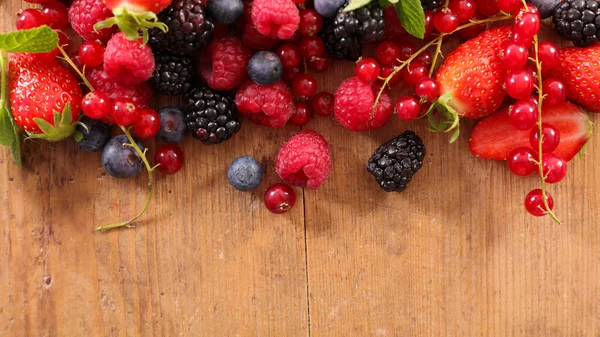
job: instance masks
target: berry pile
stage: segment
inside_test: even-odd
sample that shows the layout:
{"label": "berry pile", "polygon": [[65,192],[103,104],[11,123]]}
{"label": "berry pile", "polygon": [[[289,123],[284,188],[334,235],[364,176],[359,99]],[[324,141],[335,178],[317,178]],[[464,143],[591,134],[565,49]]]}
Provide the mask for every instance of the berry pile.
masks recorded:
{"label": "berry pile", "polygon": [[[132,226],[147,208],[151,198],[154,171],[172,175],[182,169],[186,157],[179,144],[188,133],[206,145],[218,144],[233,138],[247,121],[265,127],[280,128],[288,124],[303,127],[315,116],[330,116],[351,132],[374,131],[388,124],[394,115],[406,122],[426,117],[432,132],[451,132],[451,142],[458,140],[460,118],[480,120],[470,135],[470,150],[477,157],[507,161],[509,170],[520,177],[538,173],[542,185],[526,196],[525,208],[535,216],[548,215],[560,223],[553,211],[554,200],[546,188],[565,179],[568,164],[591,137],[591,122],[580,107],[600,112],[600,44],[600,0],[531,0],[424,0],[391,7],[397,1],[305,0],[166,0],[155,1],[75,0],[67,6],[57,0],[45,0],[41,8],[23,9],[16,18],[16,28],[25,36],[41,36],[27,47],[17,46],[9,61],[9,91],[13,123],[33,138],[57,141],[74,136],[82,150],[101,153],[101,163],[107,173],[118,178],[136,178],[145,168],[150,178],[148,204],[133,220],[98,228],[102,230]],[[333,165],[330,147],[323,135],[311,130],[301,130],[281,146],[274,168],[283,182],[265,190],[265,205],[272,213],[283,214],[293,208],[296,198],[293,186],[318,190],[327,180]],[[414,132],[407,131],[377,148],[365,167],[385,192],[404,191],[426,161],[426,146]],[[233,187],[241,191],[255,190],[262,184],[265,167],[250,155],[234,159],[226,176]],[[320,91],[315,72],[325,72],[334,59],[355,61],[353,76],[342,81],[335,93]],[[550,17],[557,34],[572,41],[575,47],[560,49],[553,42],[541,42],[538,36],[542,20]],[[181,107],[167,106],[156,110],[149,106],[154,93],[181,97]],[[69,56],[65,50],[70,41],[62,31],[70,25],[84,40],[77,52]],[[442,60],[442,44],[455,32],[466,41]],[[142,140],[156,137],[162,144],[154,153],[152,165]],[[2,137],[4,143],[19,160],[17,132]],[[412,93],[399,96],[392,92],[403,81]],[[362,55],[367,44],[374,53],[371,58]],[[508,25],[489,28],[488,24],[505,21]],[[408,34],[424,39],[418,45]],[[111,137],[113,127],[121,130],[119,135]],[[15,129],[11,123],[0,130]]]}

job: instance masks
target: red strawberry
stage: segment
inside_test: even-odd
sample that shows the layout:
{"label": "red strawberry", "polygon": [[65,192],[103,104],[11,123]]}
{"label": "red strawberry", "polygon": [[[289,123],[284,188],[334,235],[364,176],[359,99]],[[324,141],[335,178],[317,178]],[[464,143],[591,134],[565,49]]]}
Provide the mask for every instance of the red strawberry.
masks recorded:
{"label": "red strawberry", "polygon": [[[530,131],[518,131],[512,125],[506,108],[478,122],[471,133],[470,146],[471,152],[476,156],[486,159],[505,160],[511,151],[519,147],[532,147],[529,139]],[[560,144],[555,153],[568,161],[574,158],[592,135],[592,124],[586,114],[577,106],[571,103],[566,102],[558,105],[545,105],[543,111],[543,121],[556,127],[560,133]]]}
{"label": "red strawberry", "polygon": [[102,0],[107,7],[113,12],[114,17],[105,20],[97,23],[94,27],[95,31],[115,25],[131,40],[137,40],[140,31],[142,32],[144,44],[147,43],[149,36],[148,29],[157,28],[165,32],[169,29],[165,24],[158,21],[157,14],[168,6],[169,6],[172,0]]}
{"label": "red strawberry", "polygon": [[[45,139],[51,141],[57,141],[71,136],[75,130],[74,122],[78,120],[82,93],[77,80],[69,71],[54,60],[44,61],[29,54],[14,54],[10,60],[10,99],[12,111],[16,124],[29,133],[30,137]],[[66,109],[67,104],[70,104],[70,109]]]}
{"label": "red strawberry", "polygon": [[436,76],[440,89],[441,96],[438,103],[448,109],[454,119],[461,117],[476,119],[484,117],[496,111],[501,105],[506,95],[502,85],[506,71],[500,68],[499,55],[502,43],[508,39],[513,27],[504,26],[482,32],[478,37],[466,42],[449,54]]}
{"label": "red strawberry", "polygon": [[580,104],[585,108],[600,114],[600,45],[594,45],[586,48],[576,47],[566,48],[561,50],[560,55],[561,60],[560,65],[555,71],[555,75],[566,85],[568,98],[573,101]]}

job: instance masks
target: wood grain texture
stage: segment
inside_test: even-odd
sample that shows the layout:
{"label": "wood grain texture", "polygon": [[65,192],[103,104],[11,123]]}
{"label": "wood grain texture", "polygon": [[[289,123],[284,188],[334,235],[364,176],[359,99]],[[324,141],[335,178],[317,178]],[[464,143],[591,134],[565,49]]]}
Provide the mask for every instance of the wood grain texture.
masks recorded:
{"label": "wood grain texture", "polygon": [[[144,203],[146,176],[132,181],[119,181],[103,174],[98,155],[80,152],[72,141],[56,144],[25,142],[25,168],[17,169],[4,149],[0,158],[0,336],[315,336],[546,336],[600,336],[600,224],[596,212],[600,207],[600,148],[596,139],[587,146],[585,158],[572,161],[567,181],[552,188],[564,226],[527,216],[522,206],[522,197],[539,183],[535,178],[522,179],[511,176],[503,164],[478,160],[469,154],[467,143],[467,122],[459,143],[449,146],[447,137],[426,132],[424,123],[404,124],[397,121],[377,133],[351,134],[328,118],[318,118],[308,124],[330,140],[334,159],[334,172],[321,191],[297,191],[300,199],[291,214],[273,216],[262,206],[262,194],[268,185],[278,181],[272,165],[279,146],[298,128],[272,130],[245,123],[243,131],[227,144],[208,147],[188,139],[183,145],[188,163],[178,175],[157,179],[157,193],[148,214],[135,229],[102,234],[92,231],[95,226],[128,218]],[[427,163],[404,194],[387,194],[379,190],[363,167],[376,146],[409,128],[415,129],[428,145]],[[256,193],[239,193],[229,186],[225,177],[227,166],[237,155],[253,154],[267,167],[267,177]],[[323,88],[331,90],[353,71],[349,65],[340,63],[319,78]],[[0,5],[1,28],[11,30],[13,14],[24,6],[19,0],[5,1]],[[161,98],[157,105],[178,103]]]}

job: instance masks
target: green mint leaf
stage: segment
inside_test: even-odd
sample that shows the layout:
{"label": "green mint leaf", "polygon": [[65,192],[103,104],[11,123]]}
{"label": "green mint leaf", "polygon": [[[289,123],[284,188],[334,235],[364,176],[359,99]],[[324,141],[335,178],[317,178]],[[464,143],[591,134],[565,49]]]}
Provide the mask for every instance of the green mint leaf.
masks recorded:
{"label": "green mint leaf", "polygon": [[351,0],[347,7],[344,8],[345,13],[346,12],[355,10],[365,6],[369,4],[372,0]]}
{"label": "green mint leaf", "polygon": [[20,139],[15,126],[14,122],[10,113],[7,108],[3,106],[4,107],[0,107],[0,144],[8,147],[12,155],[15,162],[18,166],[21,166],[22,162],[20,150]]}
{"label": "green mint leaf", "polygon": [[23,52],[32,53],[38,53],[49,52],[58,47],[58,34],[49,27],[47,25],[27,30],[23,30],[2,34],[0,34],[0,49],[10,53],[19,53]]}
{"label": "green mint leaf", "polygon": [[416,37],[422,39],[424,38],[425,30],[425,16],[423,8],[420,0],[399,0],[395,5],[396,11],[403,26],[407,32]]}

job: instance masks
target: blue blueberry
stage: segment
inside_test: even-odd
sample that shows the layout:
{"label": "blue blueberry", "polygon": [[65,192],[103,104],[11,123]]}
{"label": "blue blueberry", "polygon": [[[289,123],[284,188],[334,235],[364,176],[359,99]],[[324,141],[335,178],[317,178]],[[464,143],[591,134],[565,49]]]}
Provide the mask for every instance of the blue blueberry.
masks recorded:
{"label": "blue blueberry", "polygon": [[248,73],[251,79],[255,82],[262,85],[271,85],[277,83],[281,79],[283,72],[283,66],[281,61],[275,53],[268,51],[262,51],[254,54],[248,64]]}
{"label": "blue blueberry", "polygon": [[529,0],[531,1],[527,1],[537,7],[540,13],[540,15],[541,19],[545,19],[551,17],[553,14],[555,7],[559,4],[560,0]]}
{"label": "blue blueberry", "polygon": [[158,112],[160,116],[161,126],[157,135],[163,142],[168,143],[176,143],[181,142],[184,138],[187,129],[185,119],[184,113],[179,109],[175,107],[163,107]]}
{"label": "blue blueberry", "polygon": [[241,191],[249,191],[258,187],[262,181],[264,174],[262,167],[258,161],[254,158],[249,156],[243,156],[234,160],[228,170],[228,179],[233,187]]}
{"label": "blue blueberry", "polygon": [[78,147],[84,151],[93,152],[98,152],[103,149],[110,139],[111,133],[109,126],[97,120],[92,119],[86,116],[81,118],[80,123],[84,124],[87,128],[87,130],[81,125],[76,125],[76,130],[82,134],[83,138],[78,143]]}
{"label": "blue blueberry", "polygon": [[[144,164],[140,156],[132,147],[124,145],[129,143],[128,138],[124,135],[119,135],[111,139],[105,147],[102,153],[101,160],[103,166],[107,173],[116,178],[133,178],[140,174],[144,166]],[[138,142],[138,146],[144,151],[144,148],[142,144]]]}
{"label": "blue blueberry", "polygon": [[314,4],[315,10],[325,18],[331,18],[335,16],[345,3],[345,0],[314,0]]}
{"label": "blue blueberry", "polygon": [[239,17],[243,14],[244,10],[243,4],[242,0],[210,0],[207,5],[207,9],[208,13],[216,24],[229,25],[235,23]]}

